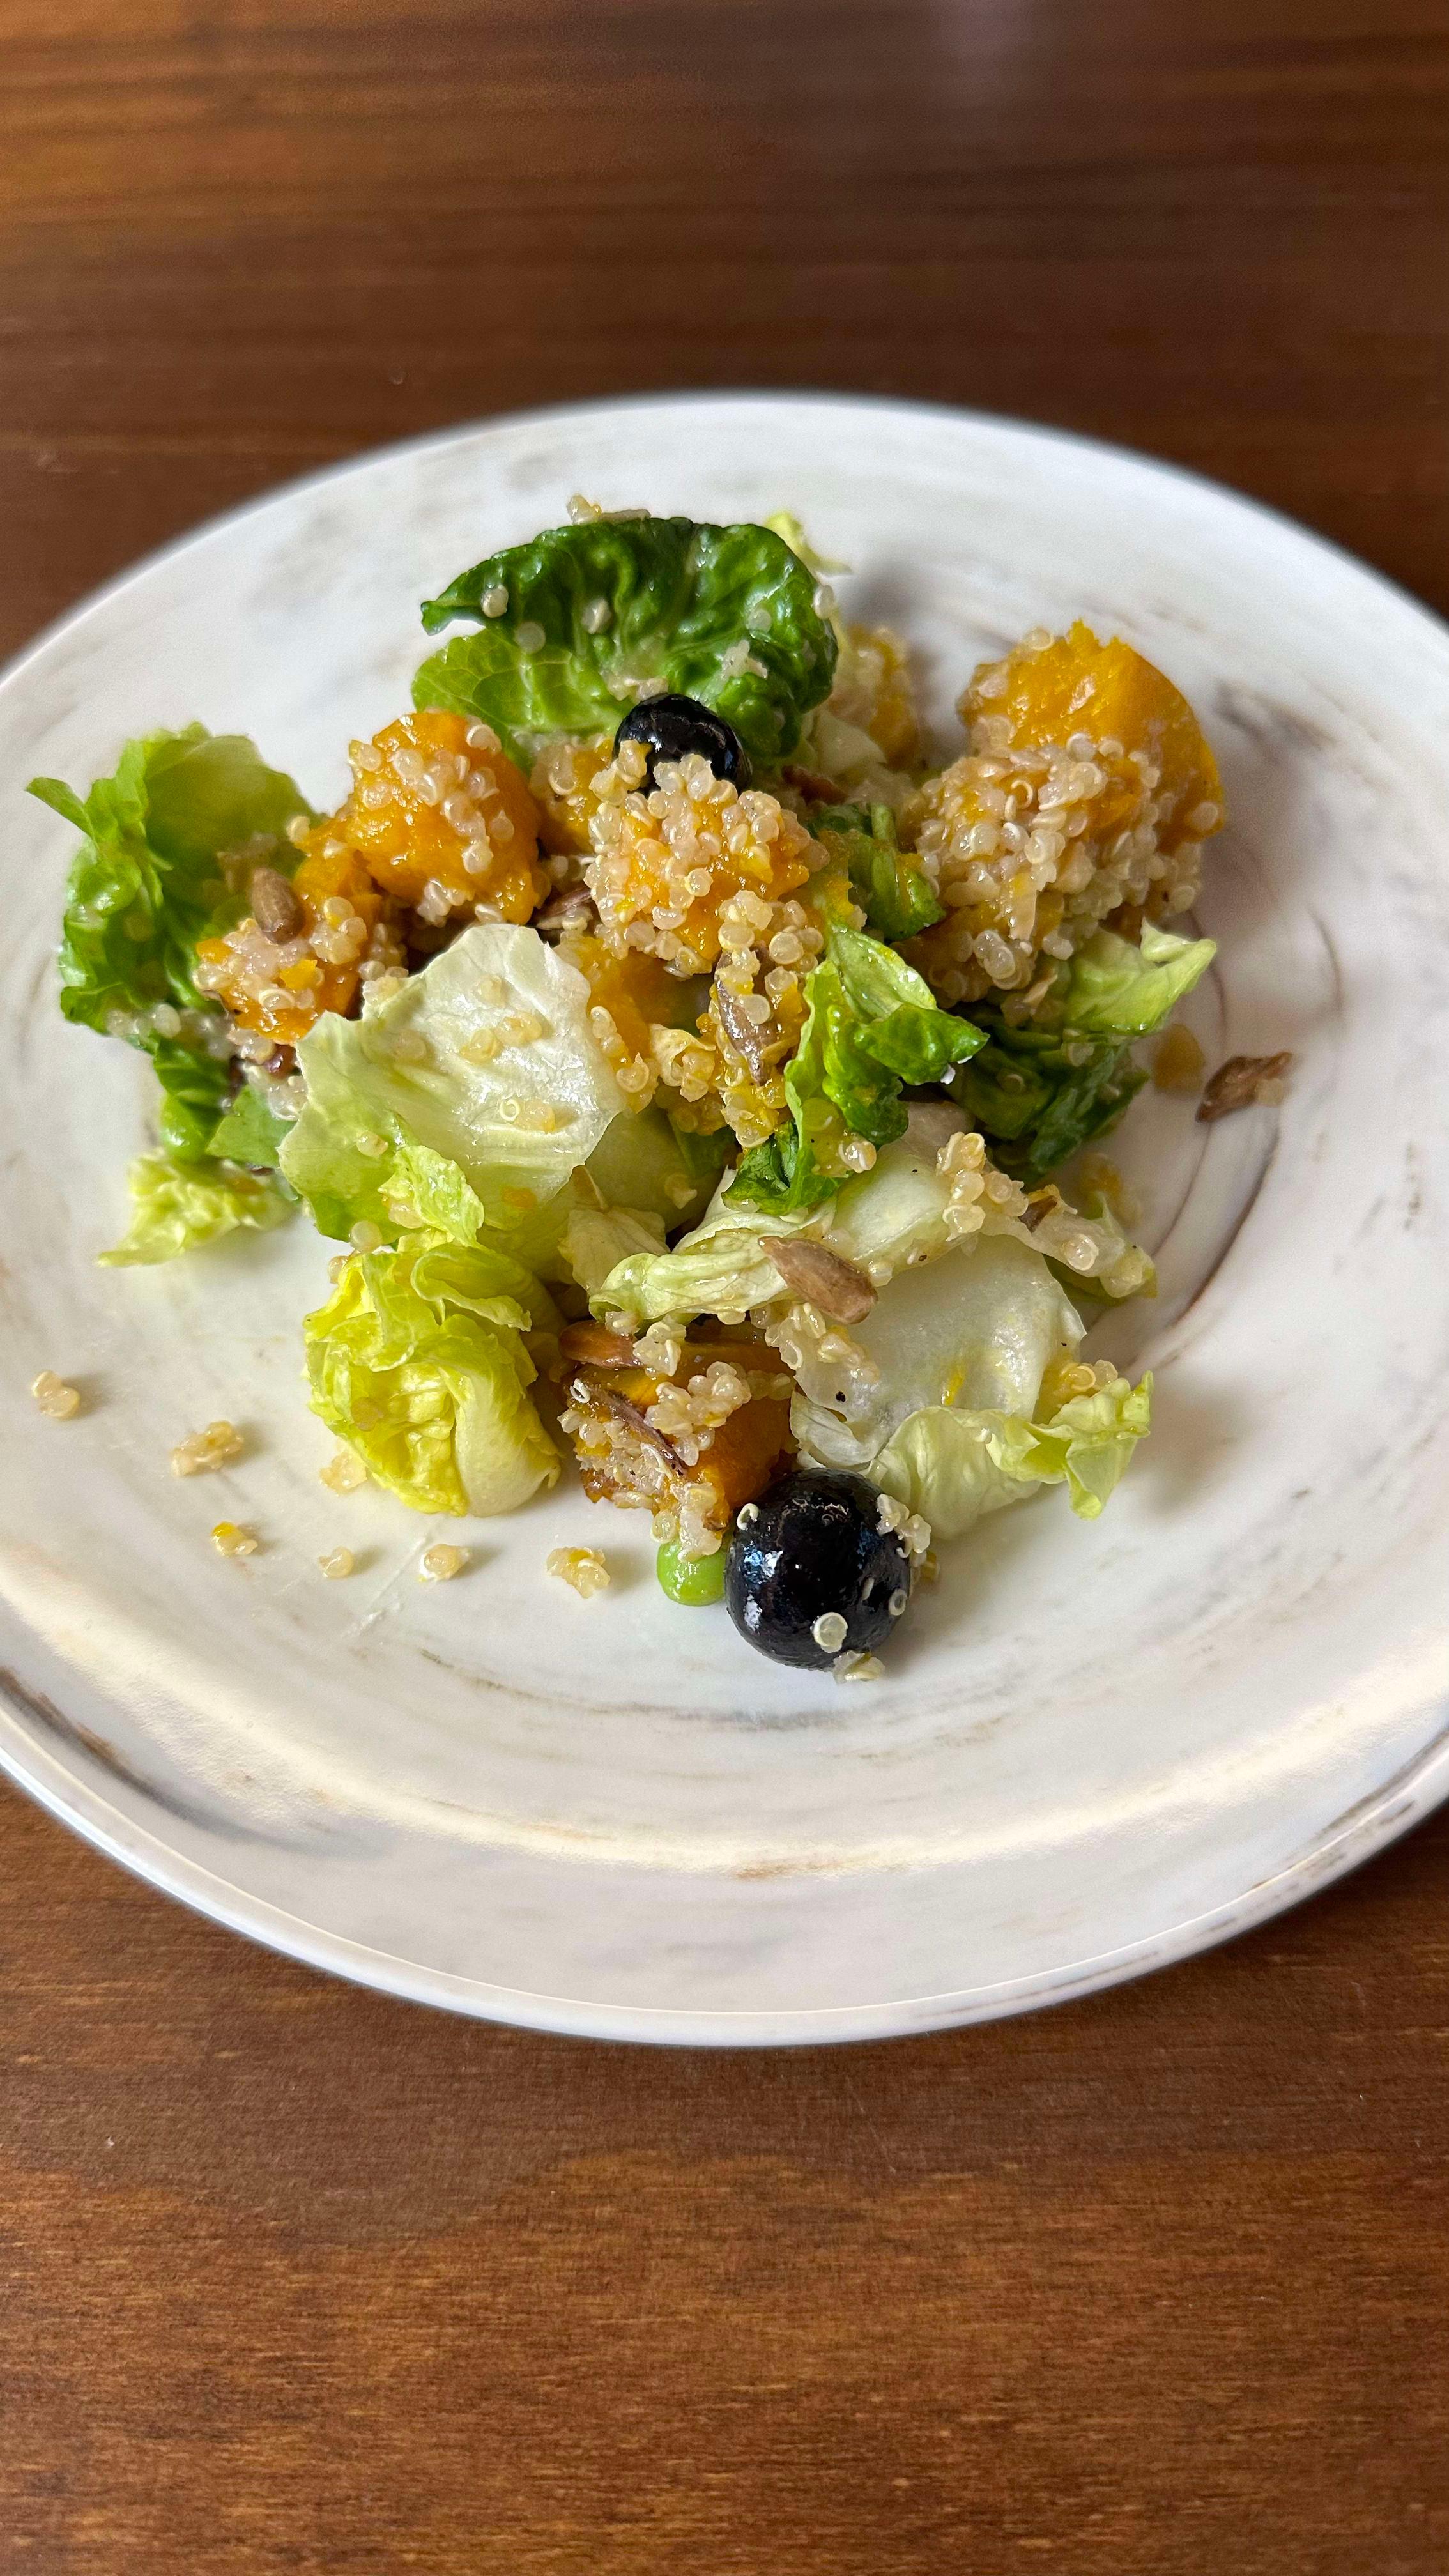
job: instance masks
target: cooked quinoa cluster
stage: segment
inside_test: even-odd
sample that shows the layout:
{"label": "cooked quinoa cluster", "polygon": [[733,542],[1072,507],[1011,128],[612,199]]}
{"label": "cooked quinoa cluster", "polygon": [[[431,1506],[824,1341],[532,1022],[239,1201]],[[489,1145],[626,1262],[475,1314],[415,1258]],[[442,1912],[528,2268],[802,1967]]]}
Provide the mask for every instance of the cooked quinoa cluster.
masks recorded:
{"label": "cooked quinoa cluster", "polygon": [[1185,699],[1120,642],[1103,647],[1080,624],[1062,639],[1036,629],[1004,660],[980,666],[959,704],[971,751],[920,785],[902,821],[947,914],[910,952],[947,1003],[975,1002],[994,990],[1032,995],[1040,970],[1065,961],[1104,922],[1131,928],[1189,910],[1199,890],[1202,843],[1222,821],[1217,770]]}

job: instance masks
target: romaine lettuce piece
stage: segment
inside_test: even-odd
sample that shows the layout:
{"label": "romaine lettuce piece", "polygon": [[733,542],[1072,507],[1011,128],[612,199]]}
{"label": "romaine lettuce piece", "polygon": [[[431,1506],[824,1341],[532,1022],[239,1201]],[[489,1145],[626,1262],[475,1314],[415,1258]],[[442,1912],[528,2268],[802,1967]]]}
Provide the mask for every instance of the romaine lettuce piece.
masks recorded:
{"label": "romaine lettuce piece", "polygon": [[479,620],[477,632],[454,640],[423,664],[413,686],[417,706],[449,708],[491,724],[524,768],[550,733],[612,734],[647,682],[695,697],[727,719],[754,761],[772,763],[794,748],[802,715],[829,693],[838,649],[831,625],[815,610],[815,577],[774,530],[751,524],[720,526],[642,515],[561,527],[485,558],[422,607],[430,634],[460,615]]}
{"label": "romaine lettuce piece", "polygon": [[255,1168],[278,1168],[281,1145],[290,1131],[290,1120],[277,1115],[257,1088],[245,1083],[214,1129],[209,1140],[209,1152]]}
{"label": "romaine lettuce piece", "polygon": [[561,1461],[527,1391],[537,1374],[523,1338],[527,1329],[554,1330],[561,1320],[546,1293],[522,1266],[492,1249],[461,1246],[424,1235],[391,1252],[351,1256],[326,1306],[306,1318],[304,1328],[312,1408],[364,1461],[373,1477],[419,1511],[497,1515],[517,1508],[560,1473]]}
{"label": "romaine lettuce piece", "polygon": [[944,909],[919,864],[899,847],[894,815],[888,805],[876,803],[868,807],[849,804],[819,806],[810,814],[813,835],[845,858],[852,895],[865,911],[867,929],[882,942],[897,943],[919,934],[943,918]]}
{"label": "romaine lettuce piece", "polygon": [[950,1088],[974,1125],[990,1140],[994,1159],[1028,1187],[1036,1186],[1080,1148],[1113,1128],[1148,1077],[1130,1058],[1130,1040],[1082,1037],[1030,1027],[1015,1029],[995,1010],[980,1010],[974,1018],[990,1041],[953,1079]]}
{"label": "romaine lettuce piece", "polygon": [[1158,1029],[1201,977],[1216,955],[1216,943],[1209,939],[1192,940],[1144,922],[1137,947],[1106,929],[1097,931],[1068,962],[1064,984],[1049,999],[1049,1007],[1061,1026],[1085,1034],[1144,1036]]}
{"label": "romaine lettuce piece", "polygon": [[122,1243],[98,1256],[104,1267],[160,1263],[244,1227],[267,1232],[287,1220],[297,1201],[273,1175],[259,1175],[211,1157],[198,1162],[180,1161],[162,1152],[136,1158],[127,1175],[134,1213]]}
{"label": "romaine lettuce piece", "polygon": [[935,1406],[909,1415],[869,1466],[873,1481],[927,1519],[937,1539],[954,1540],[986,1513],[1024,1499],[1039,1485],[1067,1483],[1072,1511],[1085,1519],[1097,1518],[1129,1463],[1137,1441],[1150,1430],[1152,1379],[1147,1374],[1135,1389],[1121,1376],[1094,1393],[1071,1398],[1042,1423],[1006,1411]]}
{"label": "romaine lettuce piece", "polygon": [[281,1150],[281,1167],[325,1234],[345,1238],[359,1220],[370,1221],[390,1240],[408,1227],[418,1166],[407,1158],[419,1147],[451,1164],[483,1210],[481,1221],[504,1242],[553,1199],[626,1108],[625,1098],[591,1031],[587,980],[530,928],[492,922],[473,926],[379,1007],[355,1021],[324,1014],[297,1050],[308,1098]]}
{"label": "romaine lettuce piece", "polygon": [[1007,1020],[999,1006],[980,1006],[971,1015],[990,1043],[952,1079],[952,1094],[990,1140],[998,1162],[1029,1185],[1036,1185],[1083,1146],[1113,1128],[1148,1076],[1130,1057],[1134,1041],[1158,1028],[1211,964],[1216,944],[1209,940],[1191,941],[1146,923],[1138,946],[1100,930],[1058,972],[1056,983],[1031,1022],[1018,1029]]}
{"label": "romaine lettuce piece", "polygon": [[[663,1112],[652,1107],[640,1112],[628,1110],[612,1122],[594,1151],[551,1200],[506,1235],[507,1248],[542,1279],[552,1283],[597,1284],[575,1268],[570,1246],[589,1244],[588,1268],[599,1276],[604,1236],[588,1228],[577,1232],[575,1221],[618,1217],[635,1230],[620,1238],[616,1261],[627,1250],[662,1248],[665,1231],[692,1223],[702,1212],[723,1158],[715,1138],[697,1138],[677,1128]],[[722,1143],[732,1147],[733,1140],[725,1130]]]}
{"label": "romaine lettuce piece", "polygon": [[[128,743],[112,776],[96,781],[84,801],[60,780],[38,777],[29,789],[86,836],[69,877],[60,954],[61,1008],[66,1019],[127,1038],[151,1054],[166,1097],[161,1122],[162,1140],[178,1158],[194,1159],[206,1152],[226,1097],[227,1066],[206,1048],[200,1024],[180,1037],[165,1012],[203,1014],[219,1030],[221,1022],[193,981],[197,942],[230,927],[245,912],[245,871],[225,866],[226,855],[245,850],[290,874],[298,855],[285,835],[288,821],[311,810],[291,778],[268,767],[246,737],[212,735],[198,723],[178,733],[160,732]],[[163,1006],[163,1028],[154,1025],[157,1006]]]}
{"label": "romaine lettuce piece", "polygon": [[[374,1224],[389,1242],[422,1225],[460,1243],[487,1242],[510,1252],[534,1274],[560,1281],[571,1276],[561,1245],[577,1213],[622,1205],[678,1227],[699,1214],[731,1140],[685,1136],[660,1109],[631,1110],[592,1034],[586,980],[530,929],[491,924],[468,931],[389,1001],[357,1021],[323,1018],[298,1050],[308,1101],[279,1148],[280,1167],[309,1205],[321,1232],[345,1240],[360,1221]],[[490,1052],[500,1028],[508,1041]]]}
{"label": "romaine lettuce piece", "polygon": [[590,1295],[625,1261],[657,1259],[664,1255],[665,1237],[663,1221],[659,1216],[624,1207],[597,1209],[579,1207],[570,1214],[561,1241],[561,1255],[570,1277]]}
{"label": "romaine lettuce piece", "polygon": [[[642,1249],[619,1262],[592,1297],[595,1314],[625,1313],[642,1325],[670,1316],[745,1312],[791,1293],[770,1259],[770,1242],[805,1232],[861,1267],[889,1275],[939,1259],[957,1240],[947,1226],[951,1182],[938,1168],[939,1151],[966,1124],[959,1110],[945,1101],[911,1103],[906,1135],[882,1150],[869,1174],[848,1180],[829,1206],[765,1212],[735,1201],[727,1185],[718,1192],[701,1223],[666,1253]],[[1149,1257],[1127,1239],[1103,1202],[1084,1215],[1062,1203],[1032,1227],[985,1204],[982,1232],[1007,1234],[1050,1261],[1068,1296],[1111,1301],[1153,1291],[1156,1278]]]}
{"label": "romaine lettuce piece", "polygon": [[886,945],[836,920],[828,929],[826,955],[806,980],[807,1016],[798,1047],[784,1078],[792,1123],[743,1157],[732,1185],[731,1198],[777,1214],[813,1207],[840,1191],[844,1176],[821,1169],[825,1138],[837,1147],[853,1134],[880,1149],[905,1133],[907,1118],[901,1087],[934,1083],[986,1045],[985,1035],[974,1024],[941,1009],[923,977]]}
{"label": "romaine lettuce piece", "polygon": [[828,1371],[800,1370],[803,1390],[792,1405],[792,1426],[805,1454],[823,1465],[866,1469],[910,1415],[931,1407],[1033,1416],[1048,1363],[1074,1353],[1084,1331],[1077,1313],[1041,1254],[1009,1233],[987,1234],[983,1231],[927,1265],[909,1267],[885,1288],[864,1320],[850,1328],[850,1340],[868,1367],[848,1370],[837,1391]]}

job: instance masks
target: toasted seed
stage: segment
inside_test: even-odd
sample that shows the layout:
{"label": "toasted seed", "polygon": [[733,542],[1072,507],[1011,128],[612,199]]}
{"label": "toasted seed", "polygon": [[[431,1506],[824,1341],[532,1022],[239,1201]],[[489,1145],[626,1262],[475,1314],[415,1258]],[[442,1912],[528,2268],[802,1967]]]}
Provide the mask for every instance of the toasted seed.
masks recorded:
{"label": "toasted seed", "polygon": [[569,930],[588,930],[597,925],[597,913],[593,898],[586,886],[576,885],[558,890],[547,899],[533,916],[532,927],[545,937],[556,937]]}
{"label": "toasted seed", "polygon": [[772,1018],[758,1027],[740,1006],[741,999],[721,977],[716,975],[713,988],[715,1009],[722,1029],[756,1081],[762,1079],[766,1071],[768,1041],[777,1031]]}
{"label": "toasted seed", "polygon": [[1293,1060],[1290,1050],[1263,1057],[1235,1056],[1228,1059],[1208,1081],[1196,1114],[1198,1122],[1209,1123],[1253,1104],[1274,1105],[1282,1097],[1281,1086]]}
{"label": "toasted seed", "polygon": [[262,864],[252,872],[249,891],[253,914],[258,926],[269,938],[279,942],[294,938],[304,926],[305,917],[301,903],[289,881],[273,868]]}
{"label": "toasted seed", "polygon": [[859,1321],[872,1309],[878,1292],[864,1271],[848,1259],[811,1240],[796,1238],[771,1241],[764,1247],[767,1256],[788,1287],[833,1320],[846,1323]]}
{"label": "toasted seed", "polygon": [[657,1450],[676,1474],[685,1473],[684,1459],[668,1436],[651,1423],[638,1407],[612,1389],[605,1388],[597,1391],[594,1401],[605,1411],[634,1430],[640,1438]]}

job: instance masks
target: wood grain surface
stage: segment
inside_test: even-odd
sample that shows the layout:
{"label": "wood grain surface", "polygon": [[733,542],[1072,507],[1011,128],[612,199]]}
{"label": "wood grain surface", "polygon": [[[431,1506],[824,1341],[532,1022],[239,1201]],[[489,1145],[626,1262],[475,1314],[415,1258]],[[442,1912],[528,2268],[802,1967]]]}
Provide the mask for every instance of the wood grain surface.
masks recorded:
{"label": "wood grain surface", "polygon": [[[1031,2565],[1139,2576],[1442,2576],[1449,2559],[1448,1826],[1440,1820],[1318,1903],[1201,1962],[1066,2011],[981,2031],[857,2051],[687,2056],[550,2041],[453,2021],[328,1982],[186,1916],[7,1793],[0,1805],[0,2576],[396,2576],[992,2576]],[[7,648],[147,547],[272,483],[374,443],[500,408],[641,387],[822,384],[958,400],[1091,430],[1195,465],[1295,512],[1449,610],[1449,14],[1428,0],[757,0],[0,0],[0,640]]]}

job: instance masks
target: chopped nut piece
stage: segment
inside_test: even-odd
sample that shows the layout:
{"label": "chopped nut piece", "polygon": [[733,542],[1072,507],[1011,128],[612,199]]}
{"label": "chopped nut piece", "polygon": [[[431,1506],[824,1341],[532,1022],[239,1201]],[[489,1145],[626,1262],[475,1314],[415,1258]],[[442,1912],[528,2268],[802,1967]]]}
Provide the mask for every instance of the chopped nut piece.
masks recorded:
{"label": "chopped nut piece", "polygon": [[635,1346],[631,1339],[594,1322],[582,1321],[566,1327],[558,1339],[559,1354],[564,1363],[603,1366],[631,1365],[635,1358]]}
{"label": "chopped nut piece", "polygon": [[1167,1029],[1157,1042],[1152,1059],[1152,1081],[1155,1088],[1165,1093],[1195,1094],[1200,1090],[1206,1069],[1206,1058],[1199,1042],[1190,1030],[1176,1025]]}
{"label": "chopped nut piece", "polygon": [[450,1580],[457,1576],[469,1563],[469,1550],[447,1543],[438,1543],[425,1550],[420,1563],[419,1580],[431,1582]]}
{"label": "chopped nut piece", "polygon": [[609,1586],[611,1578],[602,1550],[585,1547],[555,1549],[546,1559],[546,1571],[567,1583],[586,1600]]}
{"label": "chopped nut piece", "polygon": [[1199,1121],[1207,1124],[1250,1105],[1275,1105],[1282,1099],[1284,1079],[1293,1060],[1290,1050],[1263,1057],[1235,1056],[1227,1060],[1209,1080],[1196,1114]]}
{"label": "chopped nut piece", "polygon": [[329,1462],[319,1470],[319,1480],[332,1491],[339,1494],[355,1491],[367,1481],[367,1468],[354,1451],[346,1447],[340,1447]]}
{"label": "chopped nut piece", "polygon": [[71,1418],[80,1410],[81,1400],[79,1390],[61,1379],[55,1371],[44,1370],[32,1381],[31,1392],[40,1411],[49,1418],[59,1420]]}
{"label": "chopped nut piece", "polygon": [[216,1469],[231,1463],[243,1454],[245,1446],[243,1435],[230,1421],[223,1419],[212,1422],[203,1431],[191,1434],[170,1453],[171,1472],[180,1478]]}
{"label": "chopped nut piece", "polygon": [[259,1542],[254,1534],[242,1526],[229,1521],[221,1521],[213,1529],[210,1535],[217,1550],[224,1558],[246,1558],[256,1552]]}
{"label": "chopped nut piece", "polygon": [[862,1268],[821,1244],[801,1237],[768,1241],[764,1247],[766,1255],[789,1288],[833,1320],[848,1323],[861,1320],[876,1303],[876,1288]]}
{"label": "chopped nut piece", "polygon": [[872,1681],[883,1677],[885,1668],[880,1659],[872,1653],[848,1652],[837,1656],[831,1668],[834,1679],[840,1683],[851,1681]]}
{"label": "chopped nut piece", "polygon": [[344,1579],[352,1575],[356,1567],[356,1560],[352,1551],[345,1547],[338,1547],[323,1554],[317,1559],[319,1568],[324,1577],[329,1580]]}

